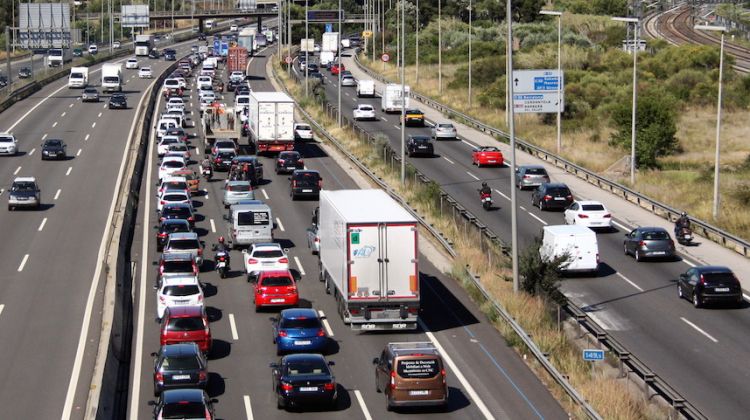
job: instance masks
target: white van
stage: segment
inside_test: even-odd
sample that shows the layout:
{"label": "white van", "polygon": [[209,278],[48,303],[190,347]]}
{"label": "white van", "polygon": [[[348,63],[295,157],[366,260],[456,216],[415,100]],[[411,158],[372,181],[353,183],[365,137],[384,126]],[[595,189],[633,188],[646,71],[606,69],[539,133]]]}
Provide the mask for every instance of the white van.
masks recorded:
{"label": "white van", "polygon": [[237,204],[230,206],[228,214],[224,216],[224,220],[227,222],[228,236],[231,239],[232,247],[237,248],[241,246],[248,246],[253,243],[262,242],[273,242],[274,221],[270,206],[259,201],[252,200],[252,204]]}
{"label": "white van", "polygon": [[563,269],[564,272],[586,272],[594,274],[598,272],[599,260],[599,253],[596,233],[590,229],[586,227],[578,225],[554,225],[543,227],[543,236],[542,245],[540,249],[540,254],[543,259],[550,260],[554,258],[559,257],[567,253],[570,257],[570,261]]}
{"label": "white van", "polygon": [[358,97],[375,97],[375,84],[373,80],[369,79],[362,80],[357,80],[357,93]]}

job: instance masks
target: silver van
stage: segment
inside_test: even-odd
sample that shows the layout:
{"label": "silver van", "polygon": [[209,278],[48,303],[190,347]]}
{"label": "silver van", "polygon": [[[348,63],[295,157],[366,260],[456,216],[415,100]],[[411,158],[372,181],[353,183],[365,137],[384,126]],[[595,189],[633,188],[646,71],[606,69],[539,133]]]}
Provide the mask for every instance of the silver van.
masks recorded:
{"label": "silver van", "polygon": [[275,227],[270,206],[259,201],[257,203],[247,204],[235,204],[230,206],[228,214],[224,215],[224,220],[227,222],[228,236],[231,239],[232,247],[237,248],[259,242],[273,242],[273,231]]}

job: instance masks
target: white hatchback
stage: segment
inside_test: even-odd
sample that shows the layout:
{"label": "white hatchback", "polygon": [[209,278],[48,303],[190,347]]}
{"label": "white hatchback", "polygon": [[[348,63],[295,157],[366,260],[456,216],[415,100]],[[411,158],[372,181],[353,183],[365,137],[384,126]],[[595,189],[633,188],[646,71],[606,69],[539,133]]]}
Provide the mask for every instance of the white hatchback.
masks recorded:
{"label": "white hatchback", "polygon": [[185,144],[179,138],[178,136],[170,135],[163,135],[157,147],[157,155],[160,157],[164,156],[168,152],[171,145],[178,144]]}
{"label": "white hatchback", "polygon": [[353,111],[353,116],[354,120],[361,120],[368,119],[372,120],[376,119],[375,110],[373,106],[364,104],[359,104]]}
{"label": "white hatchback", "polygon": [[139,63],[137,59],[133,58],[126,60],[125,67],[127,69],[138,69],[139,67]]}
{"label": "white hatchback", "polygon": [[161,195],[157,204],[157,211],[161,212],[161,211],[165,205],[181,203],[188,204],[192,206],[192,202],[189,191],[181,190],[176,190],[166,189]]}
{"label": "white hatchback", "polygon": [[289,260],[285,251],[279,243],[255,243],[247,250],[242,250],[246,273],[249,274],[263,271],[276,270],[288,270],[289,264]]}
{"label": "white hatchback", "polygon": [[152,72],[151,67],[141,67],[138,74],[139,78],[148,78],[148,79],[152,78]]}
{"label": "white hatchback", "polygon": [[564,211],[564,219],[566,224],[573,224],[585,226],[591,228],[612,229],[612,219],[611,214],[602,203],[595,201],[575,201]]}
{"label": "white hatchback", "polygon": [[203,291],[197,276],[163,276],[161,285],[157,293],[157,317],[161,319],[166,308],[174,306],[203,306],[204,302],[204,296]]}
{"label": "white hatchback", "polygon": [[199,90],[204,86],[212,87],[212,78],[208,76],[200,76],[197,78],[196,85],[198,90]]}
{"label": "white hatchback", "polygon": [[163,179],[166,176],[168,176],[177,171],[183,170],[187,167],[185,160],[180,158],[174,157],[170,157],[164,159],[160,166],[158,170],[158,175],[159,179]]}

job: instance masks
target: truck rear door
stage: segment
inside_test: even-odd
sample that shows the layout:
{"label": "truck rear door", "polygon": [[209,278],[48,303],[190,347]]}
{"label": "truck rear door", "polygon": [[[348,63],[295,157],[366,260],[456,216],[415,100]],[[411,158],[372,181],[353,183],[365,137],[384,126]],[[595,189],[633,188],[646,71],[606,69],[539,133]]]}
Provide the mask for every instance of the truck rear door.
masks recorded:
{"label": "truck rear door", "polygon": [[384,245],[384,275],[382,281],[383,289],[387,290],[387,295],[383,298],[417,298],[419,289],[417,261],[417,234],[416,227],[411,224],[389,224],[380,226],[381,241]]}
{"label": "truck rear door", "polygon": [[289,102],[285,103],[278,103],[276,111],[276,121],[277,125],[276,128],[277,140],[293,140],[294,138],[293,128],[294,124],[294,104]]}

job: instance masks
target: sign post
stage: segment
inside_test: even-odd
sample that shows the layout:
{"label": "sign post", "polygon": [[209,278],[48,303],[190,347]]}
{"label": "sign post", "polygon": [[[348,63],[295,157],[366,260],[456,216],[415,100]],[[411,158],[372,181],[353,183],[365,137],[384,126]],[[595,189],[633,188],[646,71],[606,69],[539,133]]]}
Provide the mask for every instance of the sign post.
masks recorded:
{"label": "sign post", "polygon": [[[564,96],[563,91],[564,81],[563,74],[557,70],[517,70],[513,72],[513,104],[515,112],[524,113],[557,113],[564,108]],[[560,89],[558,94],[558,87],[561,82]]]}

